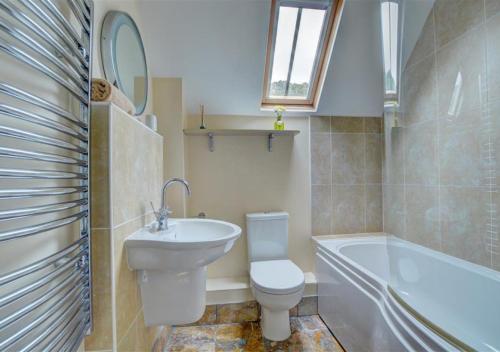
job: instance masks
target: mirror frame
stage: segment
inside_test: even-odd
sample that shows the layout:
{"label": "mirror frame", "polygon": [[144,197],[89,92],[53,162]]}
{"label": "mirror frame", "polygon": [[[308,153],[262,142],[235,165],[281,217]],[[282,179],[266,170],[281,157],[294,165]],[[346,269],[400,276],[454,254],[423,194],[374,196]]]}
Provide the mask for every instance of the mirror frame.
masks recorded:
{"label": "mirror frame", "polygon": [[141,53],[143,58],[144,64],[146,84],[145,85],[145,98],[142,104],[137,107],[132,99],[128,97],[132,102],[136,109],[135,116],[143,114],[147,106],[149,90],[149,75],[144,46],[143,41],[138,28],[135,22],[129,14],[121,11],[110,11],[106,13],[101,30],[101,54],[102,66],[104,70],[104,74],[107,80],[122,91],[119,72],[118,73],[116,62],[116,40],[118,33],[118,31],[122,25],[128,25],[134,33],[141,49]]}

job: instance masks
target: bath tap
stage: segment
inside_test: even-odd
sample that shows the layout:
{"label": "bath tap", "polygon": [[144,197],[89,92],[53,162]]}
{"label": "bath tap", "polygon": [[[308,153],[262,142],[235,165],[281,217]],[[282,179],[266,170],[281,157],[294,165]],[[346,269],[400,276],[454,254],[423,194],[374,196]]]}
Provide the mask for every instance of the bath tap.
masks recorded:
{"label": "bath tap", "polygon": [[168,216],[172,213],[165,201],[166,195],[166,191],[171,185],[175,183],[179,183],[183,184],[186,189],[188,196],[190,196],[191,192],[189,184],[186,180],[179,178],[173,178],[166,181],[162,188],[162,192],[161,205],[158,211],[155,210],[153,204],[151,203],[157,222],[157,231],[161,231],[168,230]]}

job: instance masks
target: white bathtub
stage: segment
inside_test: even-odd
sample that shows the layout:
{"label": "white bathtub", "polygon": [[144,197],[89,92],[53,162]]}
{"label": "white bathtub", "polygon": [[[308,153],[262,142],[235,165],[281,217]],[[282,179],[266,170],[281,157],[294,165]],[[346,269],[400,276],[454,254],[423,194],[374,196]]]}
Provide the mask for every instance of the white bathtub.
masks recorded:
{"label": "white bathtub", "polygon": [[341,237],[333,239],[320,236],[315,238],[317,244],[316,263],[320,315],[348,351],[358,352],[367,351],[452,351],[457,350],[500,351],[500,273],[396,238],[387,236]]}

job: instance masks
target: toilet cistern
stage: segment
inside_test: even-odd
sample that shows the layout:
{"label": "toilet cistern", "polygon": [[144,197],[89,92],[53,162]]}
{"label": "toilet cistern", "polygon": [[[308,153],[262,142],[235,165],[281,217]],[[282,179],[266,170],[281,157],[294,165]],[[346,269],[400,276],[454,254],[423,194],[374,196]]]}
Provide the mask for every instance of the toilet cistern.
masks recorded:
{"label": "toilet cistern", "polygon": [[165,201],[166,195],[166,191],[169,187],[175,183],[180,183],[184,186],[188,195],[190,196],[191,192],[189,184],[185,179],[179,178],[171,178],[165,182],[162,188],[161,197],[161,202],[160,209],[157,211],[155,210],[152,201],[151,203],[157,222],[157,226],[156,231],[163,231],[168,230],[168,217],[172,212],[168,206]]}

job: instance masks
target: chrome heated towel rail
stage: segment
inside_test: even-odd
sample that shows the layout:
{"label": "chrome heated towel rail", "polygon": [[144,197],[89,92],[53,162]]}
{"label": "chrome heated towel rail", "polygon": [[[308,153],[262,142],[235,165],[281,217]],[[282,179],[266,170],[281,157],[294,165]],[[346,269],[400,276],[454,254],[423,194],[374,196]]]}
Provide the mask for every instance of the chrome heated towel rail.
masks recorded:
{"label": "chrome heated towel rail", "polygon": [[76,351],[91,328],[91,299],[89,183],[89,114],[93,9],[92,0],[0,0],[0,351]]}

